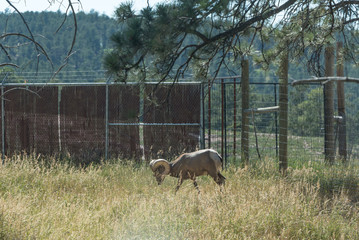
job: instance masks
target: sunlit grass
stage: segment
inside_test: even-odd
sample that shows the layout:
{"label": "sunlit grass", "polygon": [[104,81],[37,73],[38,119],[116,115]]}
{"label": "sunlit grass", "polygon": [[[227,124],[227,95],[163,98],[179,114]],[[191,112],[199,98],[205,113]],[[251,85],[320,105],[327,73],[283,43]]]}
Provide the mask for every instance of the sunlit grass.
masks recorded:
{"label": "sunlit grass", "polygon": [[227,178],[226,187],[222,193],[213,180],[207,177],[200,177],[198,183],[202,193],[198,195],[190,181],[185,182],[178,192],[174,193],[176,179],[167,176],[162,186],[157,186],[149,168],[115,161],[85,168],[80,168],[51,159],[21,156],[17,156],[6,160],[6,164],[0,167],[0,222],[0,239],[359,239],[359,224],[358,205],[355,195],[351,190],[358,191],[358,170],[344,167],[339,172],[338,168],[308,163],[304,168],[289,168],[288,176],[284,177],[278,173],[276,163],[267,159],[262,163],[248,169],[229,168],[224,174]]}

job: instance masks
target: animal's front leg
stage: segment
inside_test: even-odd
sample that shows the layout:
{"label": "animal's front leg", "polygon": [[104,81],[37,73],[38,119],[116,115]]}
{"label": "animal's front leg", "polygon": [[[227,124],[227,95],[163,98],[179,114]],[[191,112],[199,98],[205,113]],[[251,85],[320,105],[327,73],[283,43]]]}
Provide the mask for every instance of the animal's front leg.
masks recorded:
{"label": "animal's front leg", "polygon": [[177,185],[175,190],[175,194],[177,192],[183,182],[183,181],[182,177],[179,177]]}

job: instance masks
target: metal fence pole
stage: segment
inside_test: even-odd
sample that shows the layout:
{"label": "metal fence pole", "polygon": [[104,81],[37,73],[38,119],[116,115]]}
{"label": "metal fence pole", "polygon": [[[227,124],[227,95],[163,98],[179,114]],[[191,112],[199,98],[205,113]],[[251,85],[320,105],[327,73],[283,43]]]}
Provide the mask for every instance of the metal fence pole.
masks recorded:
{"label": "metal fence pole", "polygon": [[58,147],[60,154],[62,151],[61,134],[61,96],[62,86],[58,86],[58,97],[57,99],[58,103],[57,101],[58,107],[57,105],[58,109],[57,121],[58,125],[58,145],[59,149]]}
{"label": "metal fence pole", "polygon": [[224,155],[224,82],[223,84],[224,80],[222,78],[221,81],[221,153],[222,157],[226,157]]}
{"label": "metal fence pole", "polygon": [[106,93],[105,102],[106,100],[105,107],[105,160],[109,159],[108,158],[108,154],[109,138],[109,104],[109,79],[106,83]]}
{"label": "metal fence pole", "polygon": [[1,110],[2,132],[2,164],[4,164],[5,158],[5,119],[4,98],[4,88],[3,83],[5,82],[2,82],[1,91],[1,104],[2,112]]}
{"label": "metal fence pole", "polygon": [[211,148],[211,83],[209,79],[208,82],[208,148]]}
{"label": "metal fence pole", "polygon": [[242,70],[241,81],[242,106],[241,139],[241,165],[244,167],[249,165],[249,120],[247,115],[245,112],[245,110],[249,109],[249,63],[247,59],[243,59],[241,63]]}
{"label": "metal fence pole", "polygon": [[205,123],[204,118],[205,120],[204,113],[204,88],[203,83],[201,83],[200,86],[200,148],[203,149],[205,148]]}
{"label": "metal fence pole", "polygon": [[8,74],[8,72],[3,79],[2,81],[1,92],[1,116],[2,134],[2,164],[4,164],[5,160],[5,108],[4,91],[4,85],[6,78],[7,80]]}
{"label": "metal fence pole", "polygon": [[[275,114],[275,134],[276,150],[276,157],[278,157],[278,115],[276,111]],[[274,83],[274,102],[275,104],[273,105],[277,106],[278,105],[277,98],[277,85],[278,84]]]}
{"label": "metal fence pole", "polygon": [[236,156],[236,126],[237,128],[236,123],[236,113],[237,115],[236,106],[237,108],[236,103],[237,99],[236,98],[236,78],[234,78],[233,87],[233,93],[234,97],[233,104],[234,102],[233,112],[234,110],[233,119],[233,126],[234,124],[233,131],[233,155]]}
{"label": "metal fence pole", "polygon": [[224,152],[225,166],[229,165],[228,164],[227,153],[227,111],[226,94],[226,85],[224,82],[223,87],[223,97],[224,115]]}

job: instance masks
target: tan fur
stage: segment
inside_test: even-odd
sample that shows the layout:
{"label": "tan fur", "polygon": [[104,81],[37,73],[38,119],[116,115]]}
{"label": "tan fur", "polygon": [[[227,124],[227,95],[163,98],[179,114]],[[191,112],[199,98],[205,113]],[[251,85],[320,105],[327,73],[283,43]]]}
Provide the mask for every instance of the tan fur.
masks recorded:
{"label": "tan fur", "polygon": [[[169,174],[170,176],[179,178],[178,185],[177,183],[176,191],[178,190],[183,181],[187,179],[191,179],[199,192],[198,187],[196,181],[196,177],[204,175],[210,175],[218,185],[223,185],[225,182],[225,178],[220,172],[222,165],[222,159],[220,155],[215,150],[209,149],[204,149],[195,152],[189,153],[185,153],[180,156],[174,161],[169,163],[165,161],[161,161],[162,164],[169,164],[170,168]],[[158,184],[161,184],[165,177],[152,168],[152,171],[154,171]]]}

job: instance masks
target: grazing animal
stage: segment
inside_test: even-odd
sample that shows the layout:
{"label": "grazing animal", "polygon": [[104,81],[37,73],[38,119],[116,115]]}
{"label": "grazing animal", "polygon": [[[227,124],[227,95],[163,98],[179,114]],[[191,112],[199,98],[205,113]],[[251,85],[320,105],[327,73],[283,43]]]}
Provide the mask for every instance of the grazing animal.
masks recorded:
{"label": "grazing animal", "polygon": [[185,153],[180,156],[173,162],[169,162],[163,159],[152,160],[150,163],[150,167],[154,173],[154,177],[155,177],[159,185],[163,182],[164,178],[168,175],[178,178],[178,183],[175,190],[177,192],[184,180],[191,179],[196,189],[200,192],[196,181],[196,177],[204,175],[210,175],[214,180],[220,186],[225,184],[225,177],[220,173],[223,163],[222,157],[215,150],[209,149],[205,149],[197,151],[190,153]]}

